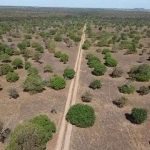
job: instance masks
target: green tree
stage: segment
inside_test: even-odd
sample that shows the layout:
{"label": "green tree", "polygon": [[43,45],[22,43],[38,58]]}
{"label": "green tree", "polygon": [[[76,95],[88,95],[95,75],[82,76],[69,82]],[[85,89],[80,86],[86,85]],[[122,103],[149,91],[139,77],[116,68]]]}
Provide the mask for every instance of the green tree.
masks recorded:
{"label": "green tree", "polygon": [[6,76],[6,80],[9,82],[16,82],[19,78],[18,73],[14,72],[8,72]]}
{"label": "green tree", "polygon": [[7,64],[3,64],[1,67],[1,71],[2,75],[5,75],[9,72],[13,72],[14,71],[12,67],[11,66]]}
{"label": "green tree", "polygon": [[55,55],[53,55],[57,58],[60,58],[62,54],[61,51],[59,51],[55,52]]}
{"label": "green tree", "polygon": [[1,62],[5,62],[6,63],[11,62],[10,56],[7,54],[2,54],[0,57]]}
{"label": "green tree", "polygon": [[44,89],[45,84],[44,83],[39,75],[31,75],[27,77],[23,83],[23,87],[24,91],[26,91],[34,93],[38,93],[43,91]]}
{"label": "green tree", "polygon": [[95,119],[95,117],[96,119],[94,110],[91,106],[82,104],[77,104],[73,106],[69,109],[69,110],[66,116],[66,120],[71,123],[71,124],[81,128],[86,128],[94,125]]}
{"label": "green tree", "polygon": [[31,68],[31,63],[27,61],[25,61],[25,70],[27,70],[27,69]]}
{"label": "green tree", "polygon": [[66,54],[62,54],[60,58],[60,60],[62,63],[63,61],[65,65],[69,59],[69,56]]}
{"label": "green tree", "polygon": [[133,122],[137,124],[141,124],[142,123],[148,118],[147,111],[146,109],[142,108],[133,108],[132,111],[131,115],[132,119]]}
{"label": "green tree", "polygon": [[97,66],[96,66],[92,72],[92,74],[96,76],[100,76],[104,75],[107,69],[105,65],[101,64]]}
{"label": "green tree", "polygon": [[64,75],[63,73],[64,78],[69,79],[73,79],[75,74],[75,73],[74,69],[66,68],[64,71]]}
{"label": "green tree", "polygon": [[130,71],[129,76],[134,79],[138,81],[145,82],[145,81],[149,81],[150,77],[150,66],[146,64],[143,64],[139,66],[134,66]]}
{"label": "green tree", "polygon": [[64,78],[57,76],[56,76],[52,79],[51,79],[50,83],[50,87],[56,90],[58,90],[62,89],[66,87],[66,80],[65,82]]}
{"label": "green tree", "polygon": [[18,58],[17,58],[12,61],[12,65],[15,69],[22,68],[23,68],[23,63],[22,59]]}

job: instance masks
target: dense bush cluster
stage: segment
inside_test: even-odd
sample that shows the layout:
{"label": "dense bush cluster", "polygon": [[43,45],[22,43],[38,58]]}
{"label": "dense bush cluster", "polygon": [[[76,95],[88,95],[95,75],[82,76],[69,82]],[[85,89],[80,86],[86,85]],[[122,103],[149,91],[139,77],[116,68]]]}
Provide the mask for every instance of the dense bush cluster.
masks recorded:
{"label": "dense bush cluster", "polygon": [[107,69],[106,70],[106,66],[101,63],[100,59],[92,54],[87,54],[86,59],[89,61],[87,63],[90,68],[93,68],[92,74],[96,76],[99,76],[104,75]]}

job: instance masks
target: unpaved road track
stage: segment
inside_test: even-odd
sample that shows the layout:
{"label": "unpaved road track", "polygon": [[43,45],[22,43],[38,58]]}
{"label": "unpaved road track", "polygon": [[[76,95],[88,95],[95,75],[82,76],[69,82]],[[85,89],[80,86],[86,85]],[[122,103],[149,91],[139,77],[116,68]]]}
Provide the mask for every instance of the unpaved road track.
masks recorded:
{"label": "unpaved road track", "polygon": [[86,23],[83,29],[83,33],[81,38],[81,42],[80,43],[78,52],[76,61],[74,71],[75,69],[76,74],[75,78],[72,80],[70,86],[67,99],[65,107],[63,116],[61,125],[58,137],[58,142],[57,140],[56,149],[54,150],[69,150],[71,136],[72,130],[72,125],[68,123],[67,123],[65,118],[68,111],[70,107],[71,106],[75,104],[76,100],[77,91],[78,87],[80,72],[81,63],[82,57],[82,46],[85,40],[85,37]]}

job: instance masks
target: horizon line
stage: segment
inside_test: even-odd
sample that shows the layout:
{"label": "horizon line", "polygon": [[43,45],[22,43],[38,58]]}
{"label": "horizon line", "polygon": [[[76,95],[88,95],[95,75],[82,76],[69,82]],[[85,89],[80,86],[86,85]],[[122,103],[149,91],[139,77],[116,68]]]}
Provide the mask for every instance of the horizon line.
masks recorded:
{"label": "horizon line", "polygon": [[138,9],[149,10],[150,8],[142,8],[138,7],[132,8],[124,8],[118,7],[114,8],[108,7],[75,7],[71,6],[73,7],[69,6],[35,6],[23,5],[25,6],[21,5],[16,6],[18,5],[0,5],[0,7],[27,7],[42,8],[71,8],[86,9],[122,9],[127,10]]}

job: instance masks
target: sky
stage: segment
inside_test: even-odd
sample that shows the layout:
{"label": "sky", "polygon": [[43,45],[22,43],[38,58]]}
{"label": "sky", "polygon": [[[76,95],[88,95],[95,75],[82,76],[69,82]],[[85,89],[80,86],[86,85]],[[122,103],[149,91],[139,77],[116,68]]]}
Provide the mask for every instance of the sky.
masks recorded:
{"label": "sky", "polygon": [[0,0],[0,5],[7,6],[31,6],[48,7],[71,7],[88,8],[141,8],[150,9],[150,0]]}

